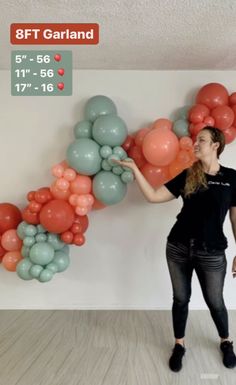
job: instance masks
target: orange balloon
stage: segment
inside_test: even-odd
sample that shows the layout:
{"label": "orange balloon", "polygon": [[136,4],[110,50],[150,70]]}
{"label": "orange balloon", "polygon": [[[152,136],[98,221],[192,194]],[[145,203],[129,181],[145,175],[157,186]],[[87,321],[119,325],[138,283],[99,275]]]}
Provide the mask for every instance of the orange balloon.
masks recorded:
{"label": "orange balloon", "polygon": [[4,233],[7,230],[12,229],[17,227],[18,225],[22,220],[22,218],[20,210],[14,205],[10,203],[1,203],[0,206],[0,234]]}
{"label": "orange balloon", "polygon": [[1,244],[4,249],[8,251],[16,251],[21,249],[22,245],[22,240],[19,238],[15,229],[13,229],[5,231],[1,238]]}
{"label": "orange balloon", "polygon": [[92,186],[92,182],[90,177],[89,176],[81,175],[77,175],[75,179],[70,183],[70,189],[72,193],[77,194],[87,194],[91,192]]}
{"label": "orange balloon", "polygon": [[144,138],[146,135],[151,129],[150,127],[146,127],[141,129],[136,133],[135,137],[134,141],[135,141],[136,146],[141,146],[143,142]]}
{"label": "orange balloon", "polygon": [[140,170],[146,179],[152,186],[152,187],[156,188],[164,184],[170,177],[168,167],[166,166],[160,167],[162,166],[153,166],[152,164],[146,163]]}
{"label": "orange balloon", "polygon": [[206,127],[206,124],[202,122],[203,123],[199,123],[195,124],[192,128],[191,126],[191,132],[193,136],[197,136],[198,133],[205,127]]}
{"label": "orange balloon", "polygon": [[190,121],[195,124],[198,123],[203,122],[204,118],[206,118],[209,114],[210,111],[209,110],[205,105],[201,104],[196,104],[198,105],[194,105],[189,111],[189,112],[188,116]]}
{"label": "orange balloon", "polygon": [[[128,152],[129,157],[133,159],[138,167],[139,168],[141,168],[146,162],[145,158],[143,154],[142,148],[138,146],[134,145],[136,146],[131,147],[131,148]],[[147,135],[146,135],[144,139],[145,139]]]}
{"label": "orange balloon", "polygon": [[169,173],[171,177],[172,178],[173,178],[182,172],[184,168],[182,164],[176,160],[174,160],[169,166]]}
{"label": "orange balloon", "polygon": [[26,222],[30,224],[39,224],[39,217],[37,212],[32,212],[30,211],[28,205],[22,212],[22,219]]}
{"label": "orange balloon", "polygon": [[211,116],[207,116],[204,120],[203,122],[208,126],[214,127],[215,123],[215,121]]}
{"label": "orange balloon", "polygon": [[130,135],[128,135],[125,140],[121,147],[126,151],[128,151],[134,144],[134,137],[133,137]]}
{"label": "orange balloon", "polygon": [[155,120],[152,126],[152,129],[158,129],[158,128],[162,130],[171,130],[173,125],[171,121],[168,119],[162,118]]}
{"label": "orange balloon", "polygon": [[179,141],[180,149],[184,150],[188,150],[192,148],[193,144],[193,142],[191,138],[186,136],[182,136],[184,137],[181,137]]}
{"label": "orange balloon", "polygon": [[234,113],[234,121],[232,125],[234,127],[236,127],[236,105],[234,105],[233,107],[232,105],[232,110]]}
{"label": "orange balloon", "polygon": [[94,210],[98,210],[103,209],[107,207],[104,203],[101,202],[94,197],[94,202],[92,206],[93,211]]}
{"label": "orange balloon", "polygon": [[189,153],[189,151],[185,150],[180,150],[178,154],[177,153],[176,161],[181,165],[182,165],[183,168],[191,161],[191,157]]}
{"label": "orange balloon", "polygon": [[71,226],[74,220],[74,211],[70,204],[63,200],[53,200],[45,204],[42,209],[40,213],[40,223],[47,231],[55,233],[61,233],[67,231]]}
{"label": "orange balloon", "polygon": [[2,260],[2,263],[6,270],[13,272],[17,271],[16,270],[16,267],[17,265],[23,258],[20,252],[18,251],[8,251],[4,256]]}
{"label": "orange balloon", "polygon": [[147,134],[144,139],[142,149],[143,149],[143,153],[147,161],[153,165],[160,166],[165,166],[172,162],[175,158],[178,152],[179,148],[179,142],[177,136],[173,132],[166,129],[164,131],[158,128],[154,129]]}
{"label": "orange balloon", "polygon": [[228,106],[219,106],[212,110],[211,114],[215,121],[215,126],[218,128],[223,130],[230,127],[233,124],[234,120],[234,111]]}
{"label": "orange balloon", "polygon": [[200,89],[197,95],[196,100],[197,104],[203,104],[209,108],[212,109],[216,107],[221,106],[228,105],[229,97],[228,91],[227,90],[222,84],[218,83],[208,83]]}
{"label": "orange balloon", "polygon": [[236,92],[235,92],[231,94],[229,98],[229,105],[232,106],[236,105]]}

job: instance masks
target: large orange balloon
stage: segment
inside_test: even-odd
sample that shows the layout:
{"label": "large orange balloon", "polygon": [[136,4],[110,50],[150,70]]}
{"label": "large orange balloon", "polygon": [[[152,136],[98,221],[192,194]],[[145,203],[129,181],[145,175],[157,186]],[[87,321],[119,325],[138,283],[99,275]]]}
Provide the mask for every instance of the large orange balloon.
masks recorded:
{"label": "large orange balloon", "polygon": [[225,143],[228,144],[232,142],[236,137],[236,128],[234,127],[230,127],[228,128],[223,131],[225,138]]}
{"label": "large orange balloon", "polygon": [[16,267],[19,261],[23,259],[23,258],[20,252],[18,251],[10,251],[6,253],[3,258],[2,261],[3,266],[7,269],[6,270],[13,272],[16,271]]}
{"label": "large orange balloon", "polygon": [[142,149],[143,147],[143,153],[148,162],[153,165],[160,166],[165,166],[172,162],[175,158],[178,152],[179,148],[179,142],[177,136],[173,132],[168,130],[154,129],[147,134],[144,139]]}
{"label": "large orange balloon", "polygon": [[70,204],[63,200],[52,200],[44,205],[40,213],[40,223],[47,231],[55,233],[61,233],[67,231],[71,226],[74,220],[74,213],[73,209]]}
{"label": "large orange balloon", "polygon": [[230,127],[233,124],[234,120],[234,111],[228,106],[219,106],[212,110],[211,114],[215,121],[215,126],[218,128],[223,130]]}
{"label": "large orange balloon", "polygon": [[10,229],[3,233],[1,240],[1,244],[4,249],[8,251],[17,251],[21,249],[22,245],[22,240],[18,237],[17,232],[15,229]]}
{"label": "large orange balloon", "polygon": [[196,104],[198,105],[194,105],[189,111],[188,117],[190,121],[191,122],[195,124],[198,123],[203,122],[204,118],[206,118],[209,114],[210,111],[209,110],[206,106],[201,104]]}
{"label": "large orange balloon", "polygon": [[196,100],[197,104],[203,104],[207,106],[208,108],[212,109],[219,106],[227,105],[229,100],[229,95],[227,90],[222,84],[218,83],[208,83],[200,89],[197,95]]}
{"label": "large orange balloon", "polygon": [[146,179],[152,186],[152,187],[156,188],[162,185],[170,178],[169,171],[167,166],[160,167],[156,166],[151,165],[153,164],[146,163],[140,170]]}
{"label": "large orange balloon", "polygon": [[16,228],[18,225],[22,220],[22,218],[20,210],[14,205],[10,203],[1,203],[0,206],[0,234],[1,234],[10,229]]}
{"label": "large orange balloon", "polygon": [[162,118],[155,120],[152,126],[152,129],[158,129],[158,128],[162,130],[171,130],[173,125],[171,121],[168,119]]}

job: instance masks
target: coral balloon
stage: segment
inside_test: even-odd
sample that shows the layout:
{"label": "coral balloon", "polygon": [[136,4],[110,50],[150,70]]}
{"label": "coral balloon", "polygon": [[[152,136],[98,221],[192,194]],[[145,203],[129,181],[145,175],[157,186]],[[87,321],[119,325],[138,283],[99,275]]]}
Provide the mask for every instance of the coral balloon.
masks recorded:
{"label": "coral balloon", "polygon": [[230,127],[228,128],[223,131],[225,137],[225,141],[227,145],[228,144],[232,142],[236,137],[236,128],[234,127]]}
{"label": "coral balloon", "polygon": [[151,128],[150,127],[146,127],[141,129],[136,133],[135,137],[134,141],[135,141],[136,146],[141,146],[143,142],[144,138],[149,131],[150,133]]}
{"label": "coral balloon", "polygon": [[60,239],[61,237],[61,240],[67,244],[71,244],[73,240],[73,236],[74,236],[72,232],[71,231],[67,231],[63,233],[62,232]]}
{"label": "coral balloon", "polygon": [[78,232],[85,233],[88,227],[89,223],[88,216],[86,215],[82,216],[76,216],[75,221],[74,219],[74,223],[79,224],[80,226],[80,231]]}
{"label": "coral balloon", "polygon": [[28,192],[27,196],[27,200],[30,201],[34,200],[35,198],[35,191],[32,191]]}
{"label": "coral balloon", "polygon": [[75,179],[70,183],[70,189],[72,193],[77,194],[87,194],[91,192],[92,186],[92,182],[90,177],[88,176],[81,175],[77,175]]}
{"label": "coral balloon", "polygon": [[1,261],[3,256],[4,256],[7,251],[1,246],[1,241],[0,243],[0,261]]}
{"label": "coral balloon", "polygon": [[171,179],[178,175],[184,168],[182,164],[178,161],[175,159],[169,166],[169,171],[171,178]]}
{"label": "coral balloon", "polygon": [[99,199],[94,198],[94,202],[92,206],[93,211],[94,210],[98,210],[103,209],[107,207],[105,204],[98,200]]}
{"label": "coral balloon", "polygon": [[31,212],[27,206],[22,212],[22,219],[26,222],[30,224],[39,224],[39,218],[38,213],[34,212]]}
{"label": "coral balloon", "polygon": [[234,120],[234,111],[228,106],[219,106],[212,110],[211,114],[215,121],[215,123],[216,127],[223,130],[230,127],[233,124]]}
{"label": "coral balloon", "polygon": [[82,246],[85,242],[85,238],[83,234],[79,233],[77,234],[75,234],[73,239],[73,243],[78,246]]}
{"label": "coral balloon", "polygon": [[121,146],[126,152],[130,150],[129,149],[134,145],[134,137],[133,137],[129,135],[128,135],[125,140],[123,144]]}
{"label": "coral balloon", "polygon": [[133,159],[138,167],[139,168],[141,168],[146,162],[145,158],[143,154],[142,149],[141,147],[134,145],[128,152],[129,157]]}
{"label": "coral balloon", "polygon": [[47,231],[55,233],[61,233],[67,231],[71,226],[74,220],[74,213],[72,208],[69,203],[63,200],[53,200],[44,205],[40,213],[40,223]]}
{"label": "coral balloon", "polygon": [[168,167],[166,166],[161,167],[155,166],[151,165],[153,164],[146,163],[140,170],[146,179],[152,186],[152,187],[156,188],[160,186],[166,182],[170,177]]}
{"label": "coral balloon", "polygon": [[184,136],[186,137],[181,137],[179,141],[180,149],[184,150],[188,150],[192,148],[193,142],[191,138],[189,137]]}
{"label": "coral balloon", "polygon": [[208,108],[212,109],[219,106],[223,106],[228,104],[229,96],[227,89],[222,85],[218,83],[208,83],[200,89],[197,95],[196,100],[197,104],[203,104],[207,106]]}
{"label": "coral balloon", "polygon": [[20,210],[14,205],[10,203],[1,203],[0,206],[0,234],[1,234],[10,229],[16,228],[18,225],[22,220],[22,218]]}
{"label": "coral balloon", "polygon": [[18,237],[17,232],[15,229],[12,229],[5,231],[1,238],[1,244],[4,249],[8,251],[15,251],[20,250],[20,249],[22,246],[22,240]]}
{"label": "coral balloon", "polygon": [[215,121],[211,116],[207,116],[204,120],[203,122],[208,126],[210,126],[214,127],[215,123]]}
{"label": "coral balloon", "polygon": [[56,182],[58,181],[54,181],[50,188],[51,193],[53,197],[54,198],[58,199],[67,200],[69,198],[70,194],[71,194],[69,189],[67,190],[61,190],[57,187]]}
{"label": "coral balloon", "polygon": [[231,94],[229,98],[229,105],[232,106],[236,105],[236,92],[235,92]]}
{"label": "coral balloon", "polygon": [[53,198],[49,188],[47,187],[43,187],[39,189],[35,192],[35,194],[34,199],[39,203],[43,204],[47,202]]}
{"label": "coral balloon", "polygon": [[152,129],[158,129],[158,128],[162,130],[171,130],[172,128],[172,123],[171,121],[167,119],[161,118],[162,119],[158,119],[155,121],[154,122],[152,126]]}
{"label": "coral balloon", "polygon": [[18,251],[8,251],[4,256],[2,260],[2,263],[6,270],[13,272],[16,271],[16,267],[17,265],[23,258],[20,252]]}
{"label": "coral balloon", "polygon": [[196,104],[198,105],[194,105],[189,111],[189,115],[188,117],[189,121],[190,121],[195,124],[198,123],[203,122],[204,118],[205,118],[209,115],[210,111],[209,110],[206,106],[201,104]]}
{"label": "coral balloon", "polygon": [[143,153],[148,162],[154,165],[159,166],[163,166],[167,165],[174,160],[177,154],[179,147],[179,142],[176,136],[172,131],[166,130],[154,129],[147,134],[144,139],[142,149],[143,147]]}

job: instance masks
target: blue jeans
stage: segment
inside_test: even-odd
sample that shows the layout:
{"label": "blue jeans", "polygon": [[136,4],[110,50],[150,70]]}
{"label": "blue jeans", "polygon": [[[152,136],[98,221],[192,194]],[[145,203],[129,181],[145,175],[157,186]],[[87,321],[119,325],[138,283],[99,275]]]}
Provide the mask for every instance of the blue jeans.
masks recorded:
{"label": "blue jeans", "polygon": [[229,334],[228,327],[228,316],[223,297],[223,289],[227,263],[224,250],[210,250],[203,245],[198,245],[194,239],[191,239],[188,246],[177,242],[167,242],[166,251],[167,262],[171,279],[173,291],[172,319],[175,338],[179,339],[184,337],[188,313],[188,306],[191,295],[191,282],[193,270],[195,270],[198,278],[205,301],[210,311],[213,320],[216,326],[218,333],[221,338],[228,338]]}

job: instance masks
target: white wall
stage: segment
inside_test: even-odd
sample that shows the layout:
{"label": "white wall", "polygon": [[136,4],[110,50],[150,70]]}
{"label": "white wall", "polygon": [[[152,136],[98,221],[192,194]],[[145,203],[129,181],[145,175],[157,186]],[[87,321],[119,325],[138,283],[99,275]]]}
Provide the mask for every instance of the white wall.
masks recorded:
{"label": "white wall", "polygon": [[[130,133],[160,117],[171,118],[175,110],[186,104],[193,104],[196,91],[203,85],[211,81],[223,83],[231,93],[236,90],[232,88],[236,81],[236,72],[210,71],[151,72],[147,71],[75,71],[73,82],[74,88],[72,97],[11,97],[10,92],[10,72],[1,70],[0,105],[1,124],[0,147],[0,175],[1,181],[0,202],[8,201],[23,207],[26,203],[26,193],[30,190],[49,185],[52,180],[49,167],[65,158],[66,148],[73,138],[73,126],[79,120],[83,119],[83,107],[86,100],[95,94],[103,94],[112,98],[118,107],[118,113],[127,122]],[[67,271],[56,275],[51,282],[43,284],[36,281],[23,281],[14,273],[10,273],[0,267],[0,308],[35,308],[48,309],[52,308],[81,309],[85,308],[142,309],[170,309],[172,301],[171,286],[165,259],[165,243],[169,231],[181,206],[181,199],[159,205],[147,204],[136,186],[132,184],[124,201],[119,204],[100,211],[90,213],[90,225],[87,233],[87,243],[82,247],[71,247],[71,264]],[[228,217],[224,228],[229,240],[229,247],[227,251],[228,269],[225,286],[225,300],[228,307],[236,309],[235,284],[230,273],[232,260],[235,253],[235,245]],[[206,308],[195,275],[193,281],[193,292],[190,308],[195,309]],[[236,152],[236,142],[227,146],[220,163],[235,168]]]}

